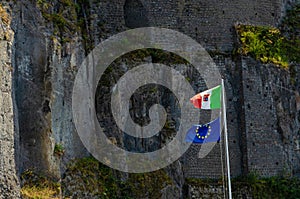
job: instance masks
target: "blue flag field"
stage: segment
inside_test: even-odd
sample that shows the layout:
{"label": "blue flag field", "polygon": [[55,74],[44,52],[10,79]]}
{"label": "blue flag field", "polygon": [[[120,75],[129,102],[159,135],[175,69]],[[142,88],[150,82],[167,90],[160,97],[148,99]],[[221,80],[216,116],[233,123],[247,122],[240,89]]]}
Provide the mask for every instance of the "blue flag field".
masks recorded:
{"label": "blue flag field", "polygon": [[188,131],[185,140],[187,142],[189,142],[201,144],[211,142],[218,142],[220,139],[220,117],[218,117],[218,118],[206,124],[197,125],[193,125]]}

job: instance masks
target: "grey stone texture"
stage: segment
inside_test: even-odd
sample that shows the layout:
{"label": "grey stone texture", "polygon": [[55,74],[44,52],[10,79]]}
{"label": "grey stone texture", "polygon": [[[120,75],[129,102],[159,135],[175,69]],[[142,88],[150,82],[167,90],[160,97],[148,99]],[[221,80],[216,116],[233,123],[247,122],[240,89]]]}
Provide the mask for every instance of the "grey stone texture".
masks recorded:
{"label": "grey stone texture", "polygon": [[11,57],[12,51],[12,44],[14,40],[14,33],[11,29],[10,25],[11,21],[11,9],[8,3],[0,6],[0,53],[0,113],[0,198],[5,199],[9,198],[14,199],[20,197],[19,188],[19,181],[17,175],[17,170],[15,160],[17,156],[15,149],[15,144],[16,138],[15,131],[14,118],[13,95],[14,93],[12,88],[13,86],[12,76],[13,70]]}
{"label": "grey stone texture", "polygon": [[296,99],[298,91],[291,82],[291,74],[287,71],[283,70],[271,65],[261,65],[260,63],[249,58],[242,58],[242,69],[243,83],[245,123],[245,138],[247,145],[247,165],[249,170],[256,171],[260,174],[265,176],[280,175],[286,175],[291,176],[299,173],[300,153],[297,145],[299,138],[299,122],[298,118],[299,110],[297,107]]}
{"label": "grey stone texture", "polygon": [[[208,184],[200,185],[188,185],[187,189],[187,193],[188,193],[186,197],[188,199],[196,199],[201,198],[206,199],[215,198],[217,199],[228,198],[227,192],[225,191],[225,187],[221,185],[212,183]],[[255,197],[251,194],[251,190],[250,188],[245,186],[242,186],[232,191],[232,197],[235,198],[251,199]]]}
{"label": "grey stone texture", "polygon": [[[49,31],[39,9],[29,1],[18,2],[16,6],[20,11],[15,13],[15,17],[12,25],[15,31],[15,38],[13,55],[15,60],[14,66],[15,70],[14,76],[16,95],[16,105],[18,112],[20,148],[18,165],[21,173],[27,169],[36,169],[50,174],[60,179],[60,169],[63,169],[66,164],[60,164],[62,160],[66,163],[71,159],[88,155],[80,140],[75,130],[72,120],[71,97],[76,69],[79,65],[84,55],[82,48],[76,40],[63,46],[58,42],[56,38],[49,37]],[[54,149],[56,144],[62,145],[66,152],[62,158],[54,154]]]}
{"label": "grey stone texture", "polygon": [[[20,174],[27,169],[34,169],[48,173],[58,178],[64,173],[66,166],[71,159],[83,157],[88,155],[77,134],[72,119],[71,98],[74,79],[79,66],[86,54],[86,45],[95,46],[108,37],[128,29],[146,26],[156,26],[174,29],[187,34],[213,53],[212,57],[225,80],[227,101],[227,118],[231,169],[232,177],[254,171],[264,176],[281,175],[300,175],[299,118],[300,102],[299,71],[297,70],[294,84],[290,73],[273,65],[264,65],[250,58],[232,56],[231,53],[236,43],[234,24],[239,23],[276,26],[292,1],[270,0],[249,1],[225,0],[220,1],[172,0],[137,1],[131,0],[103,0],[90,2],[82,7],[88,39],[84,39],[81,33],[66,33],[70,40],[62,43],[58,36],[54,36],[53,24],[44,19],[40,10],[33,1],[16,1],[11,11],[12,18],[11,25],[0,20],[0,79],[1,83],[0,108],[0,198],[17,198],[19,189],[16,173]],[[176,187],[168,187],[162,191],[164,198],[181,196],[185,177],[206,178],[219,178],[222,173],[221,156],[224,160],[224,150],[219,142],[207,157],[199,159],[197,154],[201,146],[193,145],[180,160],[166,169],[175,183]],[[130,150],[142,150],[144,143],[127,137],[120,132],[110,117],[108,101],[112,84],[117,82],[121,75],[132,67],[142,63],[152,62],[154,58],[150,56],[131,61],[127,58],[116,62],[112,72],[104,80],[103,91],[96,97],[103,101],[97,109],[100,123],[105,124],[108,136],[114,137],[119,145]],[[166,129],[158,136],[149,141],[147,150],[154,150],[162,146],[174,136],[174,129],[180,120],[174,97],[162,90],[157,93],[149,94],[152,98],[149,102],[171,103],[168,108],[171,113],[168,117],[173,130]],[[188,64],[175,64],[170,61],[170,65],[192,79],[193,87],[198,93],[206,88],[202,78],[197,76]],[[146,114],[145,110],[140,110],[139,100],[144,99],[142,95],[135,95],[132,100],[132,113],[137,122],[145,122],[142,116]],[[64,148],[64,154],[60,156],[55,155],[54,150],[56,144],[61,144]],[[207,192],[200,190],[189,198],[198,198],[198,194]],[[75,24],[77,19],[68,19]],[[207,120],[204,113],[203,122]],[[54,2],[54,7],[60,3]],[[146,90],[141,89],[138,94]]]}
{"label": "grey stone texture", "polygon": [[[227,116],[228,136],[230,153],[231,173],[234,177],[240,175],[244,172],[242,161],[243,154],[241,150],[241,142],[240,131],[243,127],[240,117],[241,112],[240,109],[240,101],[239,88],[240,76],[237,63],[233,61],[231,57],[226,56],[222,55],[217,55],[213,57],[214,61],[219,68],[221,74],[225,80],[225,84]],[[225,157],[224,142],[219,142],[214,148],[205,158],[198,158],[198,153],[202,145],[193,144],[183,158],[184,160],[184,164],[185,176],[190,178],[194,177],[199,178],[219,178],[222,174],[226,172],[225,168]],[[224,130],[221,135],[224,139]]]}

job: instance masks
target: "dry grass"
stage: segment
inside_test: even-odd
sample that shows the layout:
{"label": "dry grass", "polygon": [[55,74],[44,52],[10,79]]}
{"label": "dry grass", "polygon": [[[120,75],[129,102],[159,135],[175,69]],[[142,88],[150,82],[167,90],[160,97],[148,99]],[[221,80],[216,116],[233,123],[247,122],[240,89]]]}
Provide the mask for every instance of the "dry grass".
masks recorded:
{"label": "dry grass", "polygon": [[21,192],[22,198],[27,199],[59,199],[59,198],[61,187],[60,183],[56,180],[53,179],[48,176],[38,173],[35,172],[31,170],[26,170],[21,176],[21,180],[23,181],[23,185],[21,189]]}
{"label": "dry grass", "polygon": [[22,197],[26,199],[59,199],[59,197],[57,197],[57,191],[50,187],[46,187],[28,186],[23,186],[21,190]]}

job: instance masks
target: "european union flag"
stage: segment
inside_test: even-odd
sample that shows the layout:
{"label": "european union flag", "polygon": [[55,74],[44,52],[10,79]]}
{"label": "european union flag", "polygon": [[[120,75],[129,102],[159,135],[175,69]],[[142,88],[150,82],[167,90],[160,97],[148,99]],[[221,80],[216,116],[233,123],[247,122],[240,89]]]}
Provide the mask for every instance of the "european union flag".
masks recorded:
{"label": "european union flag", "polygon": [[220,117],[218,117],[218,118],[211,122],[206,124],[200,125],[193,125],[188,131],[185,139],[187,143],[188,142],[191,142],[200,144],[204,143],[213,142],[218,142],[220,139]]}

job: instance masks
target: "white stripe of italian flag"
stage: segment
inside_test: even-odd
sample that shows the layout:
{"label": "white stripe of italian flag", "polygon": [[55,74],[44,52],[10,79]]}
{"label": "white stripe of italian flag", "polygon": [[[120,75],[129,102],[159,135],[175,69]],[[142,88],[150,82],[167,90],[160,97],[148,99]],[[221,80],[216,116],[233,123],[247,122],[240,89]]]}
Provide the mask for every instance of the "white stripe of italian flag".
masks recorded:
{"label": "white stripe of italian flag", "polygon": [[205,109],[217,109],[221,108],[221,85],[220,85],[213,88],[200,93],[191,98],[190,100],[196,108]]}

